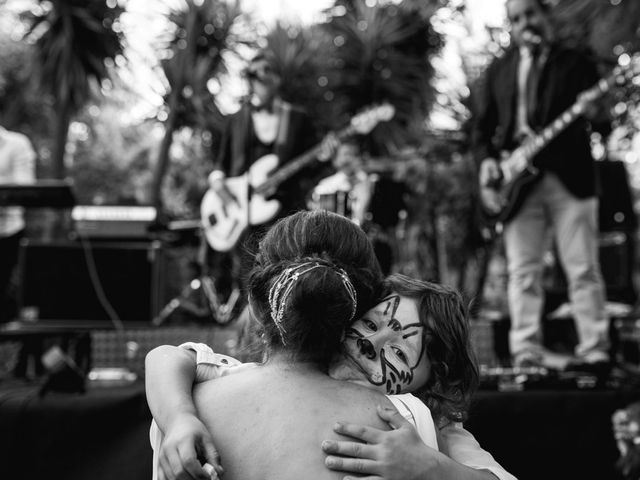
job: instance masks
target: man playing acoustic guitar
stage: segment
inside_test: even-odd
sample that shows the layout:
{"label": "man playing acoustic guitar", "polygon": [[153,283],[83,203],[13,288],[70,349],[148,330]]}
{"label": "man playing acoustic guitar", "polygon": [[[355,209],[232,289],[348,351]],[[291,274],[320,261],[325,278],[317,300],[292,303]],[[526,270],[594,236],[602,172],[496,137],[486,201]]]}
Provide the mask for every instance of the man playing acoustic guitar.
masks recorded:
{"label": "man playing acoustic guitar", "polygon": [[[598,229],[595,166],[590,147],[589,126],[586,118],[596,111],[583,105],[582,115],[563,125],[561,130],[540,140],[549,143],[536,151],[527,173],[535,173],[535,178],[514,198],[509,215],[502,218],[504,241],[509,271],[508,294],[511,325],[509,340],[514,366],[540,366],[556,369],[571,369],[600,372],[607,370],[609,362],[608,321],[605,310],[605,290],[598,260]],[[580,51],[565,48],[554,42],[549,6],[541,0],[507,0],[506,7],[511,29],[512,47],[489,67],[474,123],[474,150],[479,163],[479,179],[485,208],[495,214],[503,207],[492,194],[509,175],[500,152],[515,149],[524,138],[531,137],[550,124],[575,102],[580,103],[582,93],[598,81],[596,64]],[[568,280],[570,301],[578,335],[574,356],[562,356],[543,348],[541,336],[541,319],[544,297],[542,281],[543,257],[547,250],[552,233]]]}

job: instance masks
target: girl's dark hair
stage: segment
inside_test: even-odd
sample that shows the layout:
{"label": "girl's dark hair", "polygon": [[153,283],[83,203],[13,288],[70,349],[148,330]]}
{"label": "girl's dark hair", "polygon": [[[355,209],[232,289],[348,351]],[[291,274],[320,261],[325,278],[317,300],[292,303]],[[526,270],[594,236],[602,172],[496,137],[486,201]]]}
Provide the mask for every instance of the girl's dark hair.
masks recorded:
{"label": "girl's dark hair", "polygon": [[[352,298],[339,272],[344,270],[355,290],[357,307],[353,318],[357,318],[374,305],[382,292],[383,276],[370,241],[364,231],[347,218],[330,212],[319,211],[302,211],[280,220],[270,229],[260,243],[254,267],[249,275],[248,289],[253,313],[262,324],[264,337],[268,351],[279,350],[288,352],[293,359],[303,358],[327,365],[333,355],[339,351],[344,330],[352,321]],[[280,274],[288,268],[309,264],[321,266],[301,275],[293,282],[291,291],[287,298],[280,330],[272,319],[269,293]]]}
{"label": "girl's dark hair", "polygon": [[431,368],[431,373],[426,384],[413,393],[424,401],[430,409],[435,419],[440,423],[443,419],[460,423],[466,419],[471,398],[479,383],[479,372],[476,358],[470,339],[468,320],[468,308],[461,294],[456,290],[444,285],[413,279],[403,275],[393,274],[386,281],[387,293],[393,292],[416,301],[420,320],[425,326],[425,337],[424,346]]}

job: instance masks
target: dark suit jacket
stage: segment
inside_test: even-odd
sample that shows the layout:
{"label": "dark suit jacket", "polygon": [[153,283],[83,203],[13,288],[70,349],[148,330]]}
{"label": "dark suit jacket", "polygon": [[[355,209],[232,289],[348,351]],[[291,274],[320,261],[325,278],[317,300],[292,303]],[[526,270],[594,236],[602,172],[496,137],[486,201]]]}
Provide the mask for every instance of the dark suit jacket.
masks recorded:
{"label": "dark suit jacket", "polygon": [[[514,141],[514,134],[517,93],[517,72],[520,55],[517,48],[512,48],[491,64],[486,73],[474,118],[473,136],[474,152],[478,162],[487,157],[500,158],[500,151],[514,149],[517,145]],[[541,73],[537,93],[538,104],[532,119],[532,129],[539,130],[546,126],[576,101],[579,93],[594,85],[598,79],[597,66],[579,51],[553,46]],[[578,118],[534,158],[534,164],[542,169],[555,172],[568,189],[579,199],[596,195],[595,165],[591,153],[588,124],[584,118]]]}
{"label": "dark suit jacket", "polygon": [[[287,130],[278,133],[276,142],[268,152],[263,148],[255,148],[256,142],[251,116],[251,110],[248,104],[244,104],[238,112],[228,116],[220,147],[214,163],[215,168],[223,171],[229,177],[243,175],[253,163],[266,153],[275,153],[279,159],[279,165],[283,165],[310,149],[318,140],[312,121],[303,110],[285,102],[277,102],[275,107],[281,119],[280,126]],[[279,217],[306,207],[306,196],[324,173],[326,164],[317,164],[303,170],[281,184],[274,197],[283,204]]]}

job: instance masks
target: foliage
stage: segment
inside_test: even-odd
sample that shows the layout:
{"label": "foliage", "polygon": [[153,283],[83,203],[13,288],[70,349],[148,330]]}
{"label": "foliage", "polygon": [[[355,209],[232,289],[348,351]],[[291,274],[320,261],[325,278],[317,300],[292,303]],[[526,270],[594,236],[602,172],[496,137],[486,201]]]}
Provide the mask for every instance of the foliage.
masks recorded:
{"label": "foliage", "polygon": [[434,92],[430,82],[434,72],[430,62],[432,56],[437,54],[443,43],[442,37],[433,30],[430,21],[436,2],[403,2],[396,4],[379,2],[371,5],[363,0],[354,0],[345,9],[332,8],[327,22],[305,28],[278,23],[265,37],[264,47],[272,53],[274,67],[283,78],[281,94],[284,98],[305,107],[317,121],[320,130],[335,129],[343,125],[358,111],[373,104],[387,101],[396,107],[397,115],[394,122],[379,126],[372,135],[373,140],[367,149],[384,153],[409,143],[418,144],[424,132],[424,119],[428,114],[434,99]]}
{"label": "foliage", "polygon": [[50,91],[60,104],[69,103],[73,111],[77,111],[87,100],[90,96],[91,81],[100,84],[108,75],[107,60],[115,61],[116,56],[123,54],[122,35],[115,26],[123,8],[102,0],[55,0],[40,2],[40,8],[24,12],[24,19],[31,25],[26,39],[35,43],[37,60],[39,65],[40,85],[45,91]]}
{"label": "foliage", "polygon": [[109,63],[113,63],[123,52],[122,35],[118,27],[118,19],[123,9],[116,4],[102,0],[55,0],[38,2],[38,7],[24,12],[23,18],[30,26],[25,39],[34,44],[36,73],[40,88],[52,96],[56,114],[53,159],[54,177],[64,177],[64,157],[68,128],[72,115],[80,109],[90,98],[93,87],[99,86],[109,75]]}
{"label": "foliage", "polygon": [[68,147],[73,155],[73,161],[69,167],[69,176],[74,180],[74,189],[79,204],[133,205],[149,204],[150,178],[151,166],[150,151],[156,149],[159,137],[155,132],[151,122],[129,125],[123,123],[120,118],[126,97],[106,97],[98,105],[92,105],[78,114],[77,120],[71,124]]}
{"label": "foliage", "polygon": [[621,46],[628,51],[637,51],[640,47],[640,36],[637,31],[640,26],[640,3],[634,0],[605,1],[593,0],[563,0],[555,3],[552,12],[556,20],[557,26],[556,33],[562,40],[577,46],[586,46],[596,53],[598,57],[606,61],[616,57],[616,46]]}
{"label": "foliage", "polygon": [[40,160],[37,174],[42,176],[42,162],[46,162],[50,156],[51,143],[50,138],[52,134],[51,122],[52,110],[50,103],[43,101],[43,97],[34,82],[29,81],[32,76],[32,68],[33,46],[23,42],[13,40],[10,35],[11,28],[6,32],[0,32],[0,124],[9,129],[21,132],[29,137],[34,145]]}
{"label": "foliage", "polygon": [[434,72],[430,59],[442,48],[443,40],[433,29],[430,22],[430,12],[425,12],[425,6],[409,2],[372,4],[362,1],[350,2],[343,15],[334,15],[325,26],[332,41],[327,53],[329,78],[327,89],[330,93],[329,99],[344,109],[343,114],[352,114],[366,105],[387,101],[396,107],[396,115],[393,121],[379,126],[372,134],[370,150],[382,153],[407,144],[417,144],[422,133],[417,129],[408,129],[417,118],[423,121],[430,110],[434,97],[433,88],[430,82]]}
{"label": "foliage", "polygon": [[222,116],[208,87],[209,80],[225,71],[224,53],[232,50],[242,41],[233,34],[233,27],[240,14],[238,3],[230,4],[224,1],[196,2],[192,0],[185,0],[184,8],[170,11],[168,19],[175,28],[167,46],[168,54],[162,65],[168,84],[168,92],[165,98],[167,117],[164,123],[165,133],[158,154],[151,194],[153,204],[162,207],[162,186],[169,163],[170,150],[174,132],[182,127],[189,126],[201,132],[209,144],[219,136],[222,126]]}
{"label": "foliage", "polygon": [[323,91],[322,86],[326,80],[326,47],[329,41],[324,31],[317,26],[312,26],[303,29],[299,27],[277,22],[275,26],[266,33],[262,48],[270,52],[269,58],[275,71],[279,74],[282,80],[279,94],[282,98],[303,108],[316,120],[320,129],[326,129],[330,126],[336,128],[335,118],[327,119],[323,110]]}
{"label": "foliage", "polygon": [[168,19],[174,29],[164,48],[167,52],[162,54],[166,57],[161,62],[162,68],[168,83],[168,91],[165,97],[165,106],[169,106],[171,95],[178,90],[181,98],[177,105],[178,110],[175,127],[178,129],[186,126],[215,133],[221,130],[222,116],[208,87],[209,80],[226,72],[227,67],[223,55],[228,51],[232,52],[240,44],[245,43],[232,32],[235,23],[241,13],[237,4],[230,4],[223,1],[213,1],[197,3],[187,0],[185,9],[170,11]]}

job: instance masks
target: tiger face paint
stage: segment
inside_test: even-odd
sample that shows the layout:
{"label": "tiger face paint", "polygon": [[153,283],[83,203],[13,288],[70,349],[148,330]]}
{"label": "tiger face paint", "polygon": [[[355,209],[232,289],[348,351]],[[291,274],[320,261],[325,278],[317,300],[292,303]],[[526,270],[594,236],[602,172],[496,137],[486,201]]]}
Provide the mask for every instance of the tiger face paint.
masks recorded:
{"label": "tiger face paint", "polygon": [[384,393],[391,394],[412,392],[426,383],[430,374],[430,366],[425,353],[424,342],[425,327],[419,320],[418,310],[415,300],[394,294],[386,298],[361,318],[355,321],[346,332],[346,337],[343,343],[343,355],[332,364],[329,372],[333,379],[349,380],[368,386],[372,386]]}

